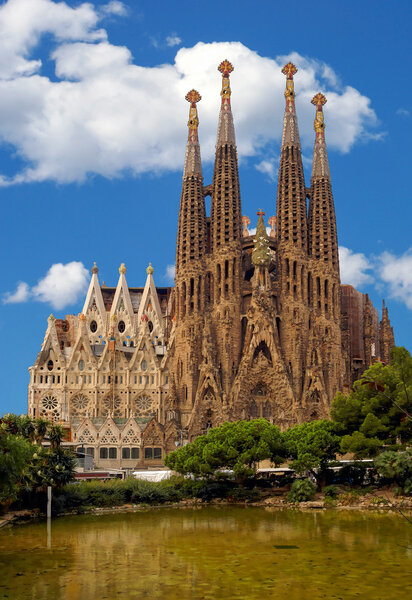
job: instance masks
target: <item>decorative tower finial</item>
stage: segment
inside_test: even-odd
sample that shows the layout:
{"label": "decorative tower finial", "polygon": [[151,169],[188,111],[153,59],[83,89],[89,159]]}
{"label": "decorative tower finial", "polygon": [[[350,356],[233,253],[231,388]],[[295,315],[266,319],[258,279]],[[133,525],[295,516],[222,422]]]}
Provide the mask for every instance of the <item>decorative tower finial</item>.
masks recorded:
{"label": "decorative tower finial", "polygon": [[125,263],[121,263],[120,267],[119,268],[119,274],[123,274],[123,276],[126,272],[126,270]]}
{"label": "decorative tower finial", "polygon": [[190,104],[190,108],[188,126],[189,129],[188,140],[194,142],[198,142],[198,128],[199,122],[196,104],[198,102],[202,99],[201,98],[200,93],[193,89],[186,94],[185,98]]}
{"label": "decorative tower finial", "polygon": [[243,237],[247,237],[250,236],[250,233],[248,229],[248,224],[249,226],[251,222],[249,217],[247,216],[242,216],[242,220],[243,228],[242,235]]}
{"label": "decorative tower finial", "polygon": [[151,262],[149,262],[149,266],[147,267],[146,271],[148,275],[152,275],[154,271],[154,269]]}
{"label": "decorative tower finial", "polygon": [[198,138],[198,130],[199,122],[196,104],[202,99],[198,91],[192,89],[186,94],[185,98],[190,104],[188,127],[188,140],[186,148],[186,154],[183,175],[183,177],[195,175],[199,175],[202,176],[202,172],[199,141]]}
{"label": "decorative tower finial", "polygon": [[234,69],[233,65],[226,59],[219,64],[218,69],[222,76],[221,103],[221,109],[218,128],[217,146],[222,145],[227,143],[231,144],[235,144],[235,135],[233,122],[233,118],[231,112],[231,100],[230,102],[231,95],[230,80],[229,78],[230,74]]}
{"label": "decorative tower finial", "polygon": [[297,73],[298,70],[292,62],[289,62],[283,67],[282,72],[286,77],[286,88],[284,93],[286,101],[286,106],[282,140],[282,147],[293,145],[300,148],[300,142],[297,124],[297,120],[295,110],[295,96],[293,76]]}
{"label": "decorative tower finial", "polygon": [[99,270],[96,264],[96,262],[94,262],[94,264],[91,270],[91,273],[94,274],[98,274]]}
{"label": "decorative tower finial", "polygon": [[271,226],[270,237],[275,238],[276,238],[276,220],[277,222],[276,216],[271,216],[268,220],[269,225]]}
{"label": "decorative tower finial", "polygon": [[231,72],[233,72],[234,68],[232,64],[226,59],[222,61],[218,67],[218,69],[222,74],[222,88],[221,92],[222,102],[222,108],[228,107],[226,108],[230,111],[230,98],[231,94],[230,83],[229,77]]}
{"label": "decorative tower finial", "polygon": [[319,92],[312,98],[311,103],[316,106],[316,112],[314,124],[316,134],[312,170],[312,178],[326,178],[330,179],[330,172],[326,148],[324,131],[325,127],[324,121],[323,108],[327,101],[325,96]]}

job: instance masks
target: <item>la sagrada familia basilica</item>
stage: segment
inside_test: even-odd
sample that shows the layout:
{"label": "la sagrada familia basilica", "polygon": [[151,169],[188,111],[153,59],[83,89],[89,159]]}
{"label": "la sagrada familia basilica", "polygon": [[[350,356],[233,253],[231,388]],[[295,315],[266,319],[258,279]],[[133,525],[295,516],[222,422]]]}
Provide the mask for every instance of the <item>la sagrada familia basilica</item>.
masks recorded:
{"label": "la sagrada familia basilica", "polygon": [[[231,107],[230,74],[234,67],[225,59],[218,68],[222,76],[221,106],[218,124],[213,182],[206,186],[203,180],[199,141],[197,104],[201,98],[194,89],[185,96],[190,105],[177,238],[175,287],[155,287],[152,265],[148,266],[145,287],[128,287],[125,264],[121,264],[116,288],[99,283],[97,265],[93,267],[89,288],[81,314],[58,319],[50,315],[42,348],[30,370],[28,413],[49,418],[71,427],[72,440],[92,456],[99,467],[144,468],[160,465],[165,454],[226,420],[265,418],[283,428],[299,422],[327,417],[335,393],[349,390],[354,380],[376,360],[389,361],[394,339],[385,304],[380,319],[368,296],[340,282],[336,220],[326,145],[323,109],[326,99],[320,92],[314,96],[314,149],[310,187],[305,183],[295,103],[294,76],[298,69],[290,62],[281,70],[286,77],[285,108],[277,190],[276,216],[268,217],[269,235],[263,212],[259,209],[256,235],[249,234],[250,219],[242,215],[235,131]],[[211,196],[211,215],[206,215],[205,196]]]}

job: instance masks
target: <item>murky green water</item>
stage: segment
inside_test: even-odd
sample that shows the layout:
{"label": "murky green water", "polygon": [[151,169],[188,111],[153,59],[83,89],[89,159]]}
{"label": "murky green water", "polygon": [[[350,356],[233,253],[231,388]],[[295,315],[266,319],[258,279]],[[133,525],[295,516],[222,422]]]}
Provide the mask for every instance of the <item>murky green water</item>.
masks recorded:
{"label": "murky green water", "polygon": [[0,598],[38,600],[164,599],[172,600],[233,599],[260,599],[273,598],[290,600],[347,599],[400,600],[412,597],[411,577],[412,567],[412,526],[397,514],[344,511],[305,512],[256,508],[228,507],[207,507],[198,509],[155,509],[137,513],[91,516],[64,517],[53,521],[49,549],[46,523],[33,524],[0,531]]}

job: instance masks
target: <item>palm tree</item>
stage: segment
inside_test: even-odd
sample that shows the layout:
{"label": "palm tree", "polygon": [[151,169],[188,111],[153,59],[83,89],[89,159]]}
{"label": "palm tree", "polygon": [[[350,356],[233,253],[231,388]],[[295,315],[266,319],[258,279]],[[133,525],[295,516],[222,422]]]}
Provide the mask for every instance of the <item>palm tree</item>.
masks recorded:
{"label": "palm tree", "polygon": [[35,421],[36,427],[36,432],[35,436],[37,444],[41,445],[42,442],[48,430],[49,425],[50,425],[49,421],[46,420],[41,418],[39,418]]}

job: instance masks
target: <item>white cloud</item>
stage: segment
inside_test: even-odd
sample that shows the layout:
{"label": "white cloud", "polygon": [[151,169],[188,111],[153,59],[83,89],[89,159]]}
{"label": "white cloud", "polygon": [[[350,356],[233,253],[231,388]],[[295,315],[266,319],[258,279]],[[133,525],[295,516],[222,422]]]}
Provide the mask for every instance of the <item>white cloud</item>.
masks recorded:
{"label": "white cloud", "polygon": [[118,0],[112,0],[101,7],[100,11],[105,14],[112,15],[122,16],[126,16],[128,12],[127,8],[124,3]]}
{"label": "white cloud", "polygon": [[4,294],[3,301],[4,304],[15,303],[20,303],[25,302],[29,299],[30,295],[30,289],[28,284],[24,282],[19,282],[15,292],[8,292]]}
{"label": "white cloud", "polygon": [[52,265],[48,271],[44,278],[40,279],[35,286],[31,287],[25,282],[19,282],[16,292],[13,293],[9,292],[4,295],[3,303],[14,303],[25,302],[31,299],[41,302],[50,303],[56,309],[61,309],[68,305],[76,303],[79,299],[86,291],[89,278],[89,273],[81,262],[73,261],[65,264],[57,263]]}
{"label": "white cloud", "polygon": [[276,175],[276,163],[275,159],[271,159],[269,160],[263,160],[255,165],[255,168],[260,172],[266,175],[270,181],[275,181]]}
{"label": "white cloud", "polygon": [[168,264],[166,268],[165,278],[171,282],[174,282],[176,269],[175,264]]}
{"label": "white cloud", "polygon": [[406,117],[410,116],[410,111],[404,108],[401,107],[396,110],[396,114],[400,116],[406,116]]}
{"label": "white cloud", "polygon": [[[368,98],[352,87],[341,87],[331,66],[293,53],[287,57],[265,58],[239,42],[199,43],[191,48],[179,48],[172,64],[145,67],[135,64],[128,48],[110,44],[105,30],[98,27],[102,12],[98,4],[84,3],[75,8],[48,0],[10,0],[0,7],[0,140],[26,163],[26,168],[15,175],[0,174],[0,185],[35,181],[54,180],[61,183],[84,180],[88,174],[99,174],[108,178],[121,176],[125,171],[133,174],[183,169],[188,107],[183,96],[193,87],[198,88],[203,98],[199,105],[200,133],[203,161],[213,161],[220,96],[220,77],[216,67],[224,57],[236,65],[232,78],[232,104],[235,117],[239,158],[252,157],[262,166],[263,152],[268,145],[279,144],[283,120],[285,79],[280,71],[286,60],[292,59],[299,68],[296,78],[296,99],[302,141],[305,147],[312,147],[314,138],[313,125],[314,109],[310,102],[312,95],[321,89],[329,99],[325,109],[328,146],[347,153],[356,142],[370,138],[377,121]],[[46,34],[52,39],[51,57],[55,64],[55,78],[51,79],[43,73],[38,51],[39,43]],[[103,7],[108,7],[120,14],[120,4],[111,2]]]}
{"label": "white cloud", "polygon": [[378,269],[381,280],[385,282],[389,288],[389,293],[391,297],[405,303],[408,308],[412,310],[412,247],[399,257],[387,251],[380,255],[379,260]]}
{"label": "white cloud", "polygon": [[169,35],[171,36],[166,37],[166,45],[170,47],[173,47],[181,44],[182,41],[180,37],[176,34]]}
{"label": "white cloud", "polygon": [[356,287],[371,283],[373,282],[373,277],[365,271],[372,271],[373,265],[363,253],[357,253],[343,246],[339,246],[339,252],[340,272],[342,284],[348,284]]}

